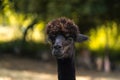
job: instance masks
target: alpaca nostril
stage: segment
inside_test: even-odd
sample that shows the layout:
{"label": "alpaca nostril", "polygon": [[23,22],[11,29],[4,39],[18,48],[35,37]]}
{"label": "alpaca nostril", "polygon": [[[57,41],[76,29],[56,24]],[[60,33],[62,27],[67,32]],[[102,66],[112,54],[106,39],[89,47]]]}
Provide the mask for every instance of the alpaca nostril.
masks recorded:
{"label": "alpaca nostril", "polygon": [[61,49],[61,46],[60,45],[56,45],[55,44],[54,49]]}

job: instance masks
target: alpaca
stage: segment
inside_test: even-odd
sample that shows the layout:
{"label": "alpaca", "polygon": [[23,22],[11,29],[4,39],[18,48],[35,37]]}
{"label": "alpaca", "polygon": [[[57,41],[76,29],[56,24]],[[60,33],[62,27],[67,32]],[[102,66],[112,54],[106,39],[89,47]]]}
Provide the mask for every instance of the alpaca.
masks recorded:
{"label": "alpaca", "polygon": [[48,23],[46,27],[46,34],[48,35],[48,39],[50,42],[52,46],[52,55],[54,55],[56,57],[58,69],[58,80],[76,80],[75,77],[75,71],[74,56],[75,54],[74,53],[75,49],[74,51],[74,46],[75,42],[82,42],[88,39],[88,37],[79,33],[79,30],[77,25],[75,25],[73,21],[67,18],[63,17],[56,19]]}

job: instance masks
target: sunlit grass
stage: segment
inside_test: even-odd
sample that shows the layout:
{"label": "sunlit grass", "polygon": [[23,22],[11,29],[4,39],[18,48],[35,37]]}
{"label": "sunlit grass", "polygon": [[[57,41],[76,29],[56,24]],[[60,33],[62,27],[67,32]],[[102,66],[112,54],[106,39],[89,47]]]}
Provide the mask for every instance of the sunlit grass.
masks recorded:
{"label": "sunlit grass", "polygon": [[[1,25],[0,28],[0,41],[7,42],[7,41],[11,41],[17,39],[22,39],[23,33],[23,32],[19,27],[15,27],[5,26]],[[34,26],[34,28],[29,30],[27,36],[27,41],[31,41],[30,40],[37,42],[44,42],[45,38],[44,29],[45,24],[44,26],[44,22],[40,22]]]}
{"label": "sunlit grass", "polygon": [[17,28],[13,27],[12,28],[7,26],[0,26],[0,42],[8,42],[13,40],[18,39],[22,36],[22,34]]}
{"label": "sunlit grass", "polygon": [[[4,0],[3,4],[6,5],[4,4],[9,4],[5,6],[2,12],[4,13],[0,13],[1,17],[0,15],[0,24],[2,29],[0,31],[0,41],[3,42],[11,41],[20,38],[18,39],[22,39],[23,38],[23,34],[25,30],[32,22],[35,18],[35,16],[30,14],[26,14],[20,13],[15,12],[11,7],[10,2],[8,0]],[[45,37],[44,33],[43,29],[44,30],[45,23],[42,21],[39,22],[35,25],[34,26],[33,30],[30,29],[27,34],[27,39],[25,40],[29,41],[31,40],[37,42],[41,42],[39,41],[43,42]]]}
{"label": "sunlit grass", "polygon": [[[8,41],[12,39],[13,30],[9,29],[9,30],[2,27],[0,27],[0,41],[4,41],[2,40],[7,41]],[[10,32],[10,33],[9,34],[9,32]]]}

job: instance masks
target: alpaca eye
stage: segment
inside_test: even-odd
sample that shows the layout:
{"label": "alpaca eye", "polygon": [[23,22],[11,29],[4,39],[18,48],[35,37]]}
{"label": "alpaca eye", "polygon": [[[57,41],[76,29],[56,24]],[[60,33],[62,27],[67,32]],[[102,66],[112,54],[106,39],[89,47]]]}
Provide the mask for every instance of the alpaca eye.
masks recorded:
{"label": "alpaca eye", "polygon": [[73,38],[71,37],[67,39],[69,43],[73,42]]}
{"label": "alpaca eye", "polygon": [[73,38],[71,37],[67,39],[70,41],[73,41]]}
{"label": "alpaca eye", "polygon": [[55,40],[53,39],[48,39],[48,41],[50,44],[54,44],[55,42]]}
{"label": "alpaca eye", "polygon": [[57,35],[52,35],[48,38],[50,38],[50,40],[54,40],[56,36]]}
{"label": "alpaca eye", "polygon": [[56,35],[51,35],[48,37],[48,41],[52,43],[56,40],[55,39]]}
{"label": "alpaca eye", "polygon": [[54,34],[51,36],[55,37],[57,35]]}
{"label": "alpaca eye", "polygon": [[68,37],[71,35],[69,34],[64,35],[67,37]]}

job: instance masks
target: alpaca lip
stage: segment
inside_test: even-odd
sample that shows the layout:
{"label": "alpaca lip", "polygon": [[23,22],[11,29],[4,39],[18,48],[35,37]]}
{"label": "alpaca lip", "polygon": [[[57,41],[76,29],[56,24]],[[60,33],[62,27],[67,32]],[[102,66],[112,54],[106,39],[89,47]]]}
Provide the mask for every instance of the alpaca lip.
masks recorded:
{"label": "alpaca lip", "polygon": [[64,57],[64,55],[55,55],[56,58],[60,59]]}
{"label": "alpaca lip", "polygon": [[55,57],[59,59],[63,58],[64,55],[59,55],[55,56]]}
{"label": "alpaca lip", "polygon": [[63,55],[60,50],[55,50],[54,49],[53,54],[56,58],[60,58],[64,56]]}
{"label": "alpaca lip", "polygon": [[64,58],[70,55],[66,54],[66,50],[67,52],[69,48],[69,46],[67,46],[62,49],[53,49],[53,54],[55,57],[59,59]]}
{"label": "alpaca lip", "polygon": [[53,55],[58,59],[60,59],[64,57],[64,55],[63,54],[59,54],[57,55]]}

